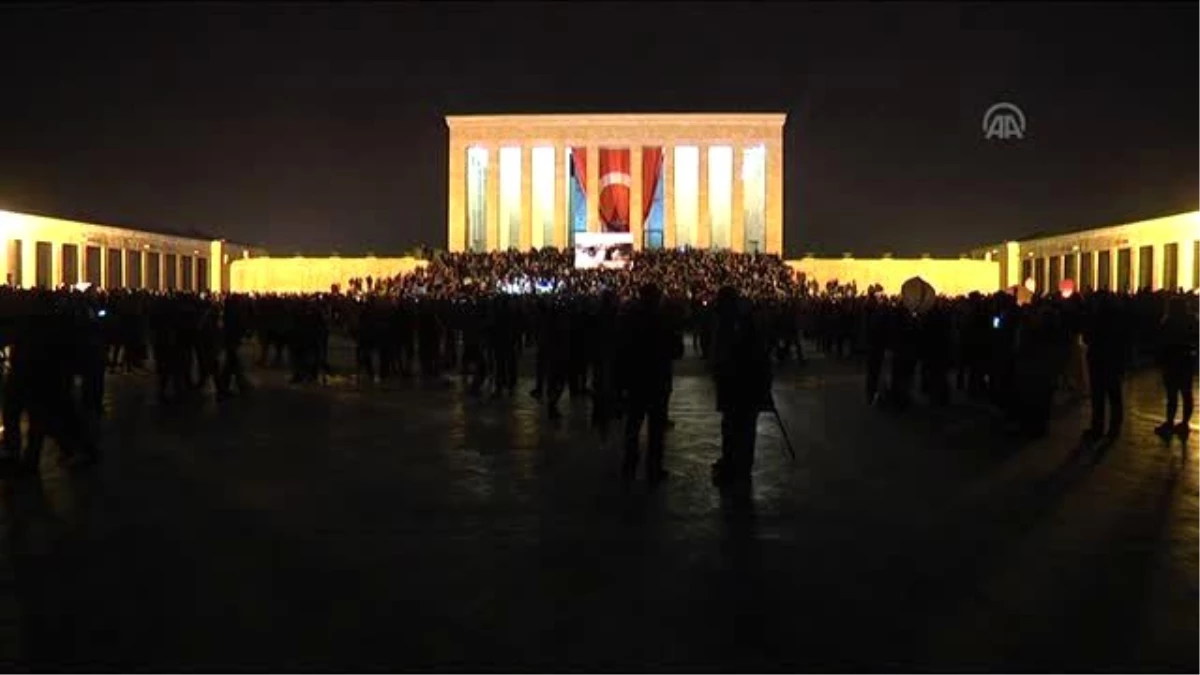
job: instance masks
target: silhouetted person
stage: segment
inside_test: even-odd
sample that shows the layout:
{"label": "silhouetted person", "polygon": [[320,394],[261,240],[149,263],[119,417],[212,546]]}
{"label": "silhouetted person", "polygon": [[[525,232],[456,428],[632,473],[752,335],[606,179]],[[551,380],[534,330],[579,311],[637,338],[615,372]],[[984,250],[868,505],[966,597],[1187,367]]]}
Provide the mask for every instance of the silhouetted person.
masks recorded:
{"label": "silhouetted person", "polygon": [[741,309],[739,294],[731,287],[724,287],[718,293],[716,311],[717,326],[713,345],[714,351],[713,374],[717,391],[717,408],[722,416],[722,456],[713,466],[713,481],[722,486],[749,481],[754,463],[757,419],[760,412],[771,409],[771,370],[769,348],[753,316]]}
{"label": "silhouetted person", "polygon": [[217,399],[222,400],[231,395],[231,384],[236,383],[238,393],[245,393],[249,387],[241,362],[239,350],[247,330],[247,318],[242,296],[232,295],[227,298],[223,310],[222,333],[222,345],[223,357],[220,374],[217,380]]}
{"label": "silhouetted person", "polygon": [[881,304],[877,305],[873,304],[868,310],[866,332],[866,349],[867,353],[866,366],[866,399],[868,404],[874,404],[880,395],[880,381],[886,352],[889,341],[889,330],[891,309],[887,306]]}
{"label": "silhouetted person", "polygon": [[[1169,300],[1167,311],[1159,326],[1159,338],[1160,342],[1158,360],[1166,393],[1166,421],[1154,430],[1161,436],[1168,437],[1173,433],[1185,438],[1190,433],[1189,425],[1194,406],[1193,385],[1197,361],[1197,319],[1189,313],[1184,298],[1174,297]],[[1182,399],[1182,417],[1177,426],[1174,421],[1180,399]]]}
{"label": "silhouetted person", "polygon": [[[1129,347],[1126,318],[1117,301],[1109,292],[1100,292],[1093,296],[1093,305],[1084,335],[1088,347],[1087,358],[1091,395],[1091,426],[1084,432],[1085,439],[1091,441],[1097,440],[1103,435],[1113,438],[1117,437],[1121,430],[1123,419],[1122,381]],[[1106,434],[1105,430],[1106,412],[1108,425]]]}
{"label": "silhouetted person", "polygon": [[639,460],[639,436],[643,421],[647,421],[648,431],[646,476],[651,486],[656,486],[668,476],[663,466],[667,411],[672,385],[672,362],[683,354],[683,341],[663,307],[659,288],[651,283],[640,288],[639,299],[632,308],[622,329],[620,363],[623,373],[621,388],[627,402],[625,434],[625,455],[622,468],[622,479],[628,483],[634,478]]}

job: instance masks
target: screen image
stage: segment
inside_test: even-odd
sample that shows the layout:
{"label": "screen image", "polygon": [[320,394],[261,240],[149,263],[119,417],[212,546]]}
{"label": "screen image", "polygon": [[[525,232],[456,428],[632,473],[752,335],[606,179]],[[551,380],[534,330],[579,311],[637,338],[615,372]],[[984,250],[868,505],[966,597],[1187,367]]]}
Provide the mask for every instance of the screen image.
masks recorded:
{"label": "screen image", "polygon": [[632,233],[577,233],[575,241],[574,265],[576,269],[594,269],[598,268],[615,269],[626,269],[631,266],[634,248]]}

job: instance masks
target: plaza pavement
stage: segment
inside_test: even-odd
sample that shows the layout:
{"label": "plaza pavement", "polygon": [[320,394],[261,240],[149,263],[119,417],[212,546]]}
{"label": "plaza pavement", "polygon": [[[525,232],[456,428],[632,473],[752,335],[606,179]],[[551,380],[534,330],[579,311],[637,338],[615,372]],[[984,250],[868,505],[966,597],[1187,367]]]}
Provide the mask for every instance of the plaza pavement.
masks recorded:
{"label": "plaza pavement", "polygon": [[865,407],[857,366],[819,358],[780,371],[774,393],[799,458],[787,460],[775,420],[762,416],[754,488],[748,499],[723,499],[708,481],[720,434],[710,385],[694,356],[679,365],[667,451],[671,479],[657,492],[620,493],[616,442],[604,448],[589,429],[587,404],[564,402],[565,420],[551,424],[528,396],[525,376],[512,402],[466,399],[456,377],[445,388],[402,382],[373,385],[338,377],[326,387],[291,387],[280,372],[254,370],[255,392],[227,403],[160,408],[147,375],[111,377],[104,463],[89,473],[63,473],[47,452],[43,484],[0,482],[0,651],[10,669],[53,670],[820,670],[1197,671],[1197,435],[1165,445],[1150,432],[1162,413],[1157,379],[1147,372],[1129,380],[1126,435],[1103,453],[1078,448],[1084,413],[1080,404],[1060,404],[1050,437],[1027,445],[1008,439],[985,410],[960,403],[940,411],[919,405],[902,417]]}

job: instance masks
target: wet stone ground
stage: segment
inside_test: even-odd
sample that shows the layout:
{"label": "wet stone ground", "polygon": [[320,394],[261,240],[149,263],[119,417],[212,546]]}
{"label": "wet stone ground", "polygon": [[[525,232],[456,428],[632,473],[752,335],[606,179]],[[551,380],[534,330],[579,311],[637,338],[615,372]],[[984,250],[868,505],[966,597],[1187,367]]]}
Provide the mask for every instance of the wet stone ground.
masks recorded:
{"label": "wet stone ground", "polygon": [[0,652],[9,668],[115,670],[818,670],[1197,671],[1197,441],[1163,443],[1150,432],[1162,413],[1157,379],[1149,373],[1130,379],[1126,435],[1103,453],[1077,448],[1084,412],[1078,404],[1060,405],[1050,438],[1021,445],[1002,435],[985,410],[964,404],[898,416],[864,406],[861,379],[853,365],[819,359],[782,371],[774,391],[799,459],[787,460],[774,419],[762,417],[753,493],[748,501],[723,501],[708,480],[720,437],[712,390],[693,356],[679,367],[668,445],[669,481],[656,493],[619,491],[617,445],[603,446],[587,428],[587,404],[567,404],[565,420],[552,424],[528,397],[525,379],[515,400],[467,400],[457,379],[440,388],[408,383],[372,385],[341,377],[325,387],[290,387],[281,372],[254,370],[255,392],[229,403],[162,408],[146,375],[111,377],[105,463],[89,473],[64,473],[48,451],[41,482],[0,483]]}

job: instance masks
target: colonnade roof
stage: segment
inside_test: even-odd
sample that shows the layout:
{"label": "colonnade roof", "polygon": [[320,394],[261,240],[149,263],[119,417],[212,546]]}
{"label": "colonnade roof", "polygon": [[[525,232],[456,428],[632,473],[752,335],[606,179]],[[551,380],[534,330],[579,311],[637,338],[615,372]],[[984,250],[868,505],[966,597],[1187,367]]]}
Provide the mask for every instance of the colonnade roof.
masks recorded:
{"label": "colonnade roof", "polygon": [[1107,224],[1099,226],[1070,228],[1058,230],[1036,232],[1010,240],[1023,244],[1046,239],[1076,235],[1083,235],[1100,232],[1104,230],[1141,225],[1157,221],[1182,218],[1188,216],[1196,217],[1199,212],[1193,211],[1172,213],[1144,218],[1138,220]]}
{"label": "colonnade roof", "polygon": [[104,228],[126,231],[137,234],[155,237],[163,237],[207,242],[218,241],[248,248],[256,248],[256,246],[245,242],[229,240],[211,233],[194,229],[174,229],[162,227],[148,227],[136,226],[123,223],[117,224],[92,220],[85,220],[70,216],[45,214],[26,211],[0,210],[0,214],[9,214],[13,216],[39,218],[77,226]]}
{"label": "colonnade roof", "polygon": [[479,126],[535,124],[541,126],[578,126],[592,124],[602,125],[629,126],[663,124],[710,124],[782,127],[786,121],[786,113],[603,113],[599,114],[528,114],[506,115],[451,115],[445,117],[447,126],[452,129],[460,127]]}

